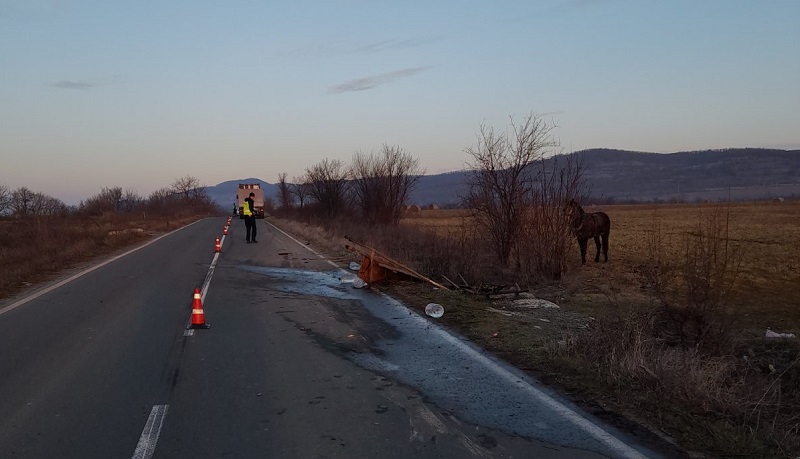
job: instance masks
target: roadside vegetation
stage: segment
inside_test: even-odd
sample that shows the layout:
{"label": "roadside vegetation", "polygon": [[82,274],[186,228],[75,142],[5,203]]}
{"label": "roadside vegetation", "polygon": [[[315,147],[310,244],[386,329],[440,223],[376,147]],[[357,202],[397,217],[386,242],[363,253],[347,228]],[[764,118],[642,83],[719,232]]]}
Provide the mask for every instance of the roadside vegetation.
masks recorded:
{"label": "roadside vegetation", "polygon": [[[765,333],[800,333],[800,224],[800,202],[631,205],[592,205],[580,160],[546,161],[559,151],[553,125],[532,114],[501,129],[482,125],[474,145],[465,150],[471,178],[460,209],[442,210],[407,201],[422,171],[416,158],[399,146],[384,145],[377,153],[356,152],[350,163],[325,158],[294,178],[279,173],[278,194],[269,205],[271,222],[307,241],[344,265],[361,257],[345,249],[345,236],[374,248],[444,285],[469,285],[474,290],[503,287],[522,290],[518,295],[472,294],[462,288],[445,291],[420,282],[397,282],[370,286],[404,298],[410,306],[422,312],[429,301],[444,305],[445,313],[438,321],[567,394],[591,413],[657,444],[677,444],[681,449],[714,457],[763,457],[792,458],[800,456],[800,353],[796,338],[766,338]],[[187,175],[145,198],[117,187],[106,188],[74,207],[26,188],[10,190],[0,184],[0,299],[61,271],[208,215],[220,214],[196,179]],[[589,212],[604,211],[611,217],[609,263],[594,263],[591,240],[586,265],[581,265],[578,247],[563,203],[574,198]],[[558,307],[531,306],[530,298],[554,302]]]}
{"label": "roadside vegetation", "polygon": [[56,198],[23,187],[13,190],[0,184],[0,299],[44,280],[64,270],[102,255],[110,254],[160,233],[178,228],[203,216],[219,214],[220,210],[214,205],[196,178],[186,176],[177,179],[169,186],[155,191],[145,198],[138,195],[135,191],[114,187],[105,188],[75,206],[68,206]]}
{"label": "roadside vegetation", "polygon": [[[512,119],[506,130],[482,126],[475,145],[466,150],[472,172],[462,209],[442,210],[407,205],[409,193],[420,173],[412,156],[398,147],[385,146],[378,154],[356,153],[350,166],[325,159],[289,183],[283,175],[273,221],[339,260],[360,261],[359,256],[344,249],[346,235],[404,263],[437,282],[482,287],[513,286],[525,291],[518,296],[476,295],[462,290],[439,291],[424,283],[397,282],[372,286],[403,297],[420,312],[427,302],[441,303],[446,311],[440,321],[513,364],[563,390],[597,416],[641,434],[640,424],[650,432],[641,438],[716,457],[798,457],[800,450],[800,348],[794,338],[765,338],[765,331],[797,333],[800,329],[800,264],[800,231],[795,223],[800,207],[797,202],[732,204],[593,206],[585,201],[589,191],[580,162],[547,162],[558,147],[552,136],[555,126],[532,114],[518,124]],[[569,198],[585,204],[587,212],[604,211],[611,217],[610,262],[581,266],[578,247],[563,205]],[[521,296],[550,300],[559,308],[537,308],[513,301]],[[594,249],[591,239],[587,258],[591,260]]]}

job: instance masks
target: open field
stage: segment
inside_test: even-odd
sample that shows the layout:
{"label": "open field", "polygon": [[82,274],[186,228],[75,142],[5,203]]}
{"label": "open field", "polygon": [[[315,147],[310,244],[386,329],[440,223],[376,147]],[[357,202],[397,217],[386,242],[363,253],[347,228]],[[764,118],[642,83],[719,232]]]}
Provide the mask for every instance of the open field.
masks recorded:
{"label": "open field", "polygon": [[[443,304],[446,313],[438,321],[509,362],[556,387],[596,415],[631,432],[670,456],[681,456],[670,444],[713,457],[796,457],[800,452],[800,348],[794,340],[768,340],[763,337],[768,327],[777,332],[800,333],[800,202],[783,203],[608,206],[587,206],[586,211],[605,211],[612,220],[608,263],[581,265],[578,245],[575,241],[567,272],[560,281],[527,286],[534,297],[555,302],[560,308],[542,308],[505,298],[478,296],[434,289],[427,283],[403,282],[372,286],[402,298],[421,314],[428,301]],[[646,273],[655,265],[683,266],[690,257],[686,242],[701,235],[708,238],[708,218],[714,218],[728,230],[717,237],[735,254],[728,266],[732,288],[725,298],[724,313],[730,311],[729,340],[722,340],[718,351],[670,345],[661,332],[664,316]],[[363,240],[444,283],[413,256],[421,253],[430,254],[429,259],[446,261],[442,250],[480,265],[476,270],[495,280],[498,274],[474,239],[469,210],[430,210],[407,214],[399,228],[387,229],[383,238],[374,230],[360,234]],[[283,220],[275,222],[342,262],[362,261],[342,248],[345,241],[334,236],[357,236],[355,228],[338,228],[330,232]],[[420,241],[419,231],[440,236],[438,242]],[[594,250],[591,241],[587,257],[593,260]],[[451,245],[451,238],[469,240]],[[662,260],[653,260],[654,246]]]}
{"label": "open field", "polygon": [[[577,241],[574,250],[574,263],[565,284],[574,293],[563,301],[592,310],[590,299],[580,298],[582,292],[596,291],[603,297],[614,295],[647,301],[640,274],[642,267],[651,261],[647,243],[659,226],[666,254],[675,260],[682,256],[682,239],[696,230],[701,219],[719,209],[730,216],[729,237],[732,245],[740,251],[740,272],[733,301],[740,329],[744,332],[763,335],[766,328],[800,331],[800,201],[779,204],[767,203],[725,205],[721,208],[715,204],[641,205],[587,206],[586,212],[605,211],[612,220],[609,255],[610,260],[608,264],[588,262],[584,267],[580,267]],[[469,212],[464,210],[428,210],[410,214],[400,223],[444,235],[469,220]],[[587,259],[594,255],[594,246],[590,240]]]}

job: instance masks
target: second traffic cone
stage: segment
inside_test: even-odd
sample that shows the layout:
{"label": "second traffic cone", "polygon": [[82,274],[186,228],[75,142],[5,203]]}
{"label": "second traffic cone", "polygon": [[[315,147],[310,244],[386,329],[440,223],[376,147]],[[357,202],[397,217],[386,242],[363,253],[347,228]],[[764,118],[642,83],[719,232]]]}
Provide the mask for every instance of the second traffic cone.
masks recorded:
{"label": "second traffic cone", "polygon": [[215,240],[215,252],[221,252],[220,240],[221,239],[217,238]]}
{"label": "second traffic cone", "polygon": [[206,329],[210,328],[210,324],[205,323],[204,313],[201,299],[200,290],[199,288],[195,288],[192,310],[191,325],[186,328],[197,329]]}
{"label": "second traffic cone", "polygon": [[223,230],[223,234],[226,235],[228,234],[228,226],[226,225]]}

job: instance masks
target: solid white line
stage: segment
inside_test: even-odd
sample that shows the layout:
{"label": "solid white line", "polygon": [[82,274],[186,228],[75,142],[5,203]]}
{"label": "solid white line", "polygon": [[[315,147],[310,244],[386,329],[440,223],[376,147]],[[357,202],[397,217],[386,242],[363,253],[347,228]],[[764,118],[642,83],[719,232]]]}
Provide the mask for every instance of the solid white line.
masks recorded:
{"label": "solid white line", "polygon": [[139,441],[131,459],[150,459],[154,454],[156,446],[168,409],[169,405],[155,405],[152,409],[149,417],[143,430]]}
{"label": "solid white line", "polygon": [[267,221],[266,223],[274,228],[298,244],[314,254],[331,265],[336,268],[340,268],[341,267],[328,259],[323,255],[317,252],[313,249],[307,245],[299,241],[290,235],[273,224]]}
{"label": "solid white line", "polygon": [[141,245],[92,267],[86,269],[66,279],[55,284],[18,301],[0,310],[0,315],[10,311],[52,291],[69,283],[91,272],[152,244],[163,238],[168,236],[176,232],[184,229],[198,222],[199,220],[190,224],[160,236]]}
{"label": "solid white line", "polygon": [[[578,413],[548,395],[509,371],[449,333],[444,329],[417,314],[412,314],[411,317],[425,325],[434,325],[430,328],[446,340],[490,368],[498,376],[530,393],[535,398],[545,405],[565,418],[578,428],[626,459],[648,459],[645,455],[618,439]],[[334,263],[274,225],[267,223],[297,243],[337,268],[342,269]],[[404,307],[406,306],[385,294],[380,294],[389,300]]]}
{"label": "solid white line", "polygon": [[[569,421],[578,428],[626,459],[646,459],[647,457],[627,444],[618,439],[581,415],[501,366],[497,363],[452,335],[438,325],[417,314],[408,316],[422,325],[429,326],[430,330],[438,334],[444,339],[490,368],[496,375],[524,390],[549,408],[556,412]],[[383,293],[379,293],[388,300],[405,307],[402,303]]]}

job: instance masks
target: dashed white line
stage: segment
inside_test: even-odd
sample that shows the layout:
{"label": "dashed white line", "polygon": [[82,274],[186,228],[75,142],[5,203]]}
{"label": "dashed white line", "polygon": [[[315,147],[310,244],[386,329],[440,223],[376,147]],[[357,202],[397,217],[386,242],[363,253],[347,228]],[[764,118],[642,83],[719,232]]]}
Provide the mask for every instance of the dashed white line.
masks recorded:
{"label": "dashed white line", "polygon": [[[201,302],[204,302],[217,262],[220,256],[221,252],[215,252],[214,256],[206,276],[201,287]],[[184,330],[184,336],[194,336],[194,328],[188,328]],[[220,249],[224,246],[225,235],[223,235],[220,241]],[[191,323],[191,314],[187,323],[187,328]]]}
{"label": "dashed white line", "polygon": [[142,432],[140,439],[131,459],[150,459],[154,453],[159,435],[163,425],[168,409],[169,405],[155,405],[152,409],[149,417]]}

